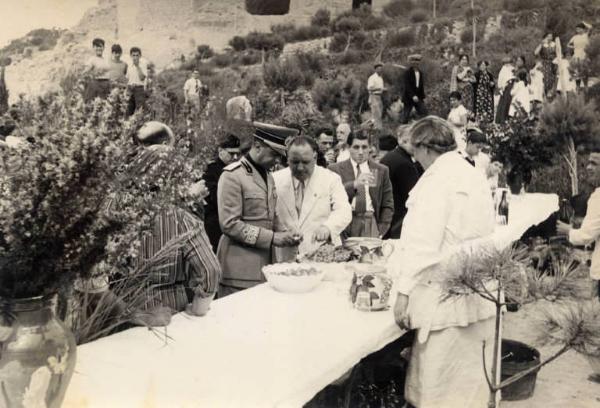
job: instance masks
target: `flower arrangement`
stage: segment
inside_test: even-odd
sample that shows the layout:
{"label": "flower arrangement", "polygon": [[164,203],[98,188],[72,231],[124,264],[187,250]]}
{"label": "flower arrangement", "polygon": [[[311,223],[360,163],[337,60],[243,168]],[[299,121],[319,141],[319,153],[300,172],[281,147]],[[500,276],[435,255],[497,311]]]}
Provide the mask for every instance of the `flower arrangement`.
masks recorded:
{"label": "flower arrangement", "polygon": [[[0,156],[3,171],[0,180],[2,195],[0,202],[0,297],[19,298],[56,293],[78,277],[86,279],[108,270],[133,268],[133,261],[140,242],[140,233],[151,228],[153,220],[160,210],[169,205],[190,205],[195,199],[188,194],[191,183],[199,179],[203,166],[189,156],[189,150],[178,147],[161,152],[162,161],[145,163],[144,176],[133,178],[133,166],[143,165],[142,149],[132,144],[133,136],[145,118],[139,113],[127,119],[125,115],[126,93],[116,89],[106,101],[96,100],[86,106],[79,92],[69,96],[51,95],[34,102],[24,102],[17,108],[23,111],[16,130],[17,135],[29,141],[17,148],[4,151]],[[95,267],[101,260],[107,269],[100,271]]]}

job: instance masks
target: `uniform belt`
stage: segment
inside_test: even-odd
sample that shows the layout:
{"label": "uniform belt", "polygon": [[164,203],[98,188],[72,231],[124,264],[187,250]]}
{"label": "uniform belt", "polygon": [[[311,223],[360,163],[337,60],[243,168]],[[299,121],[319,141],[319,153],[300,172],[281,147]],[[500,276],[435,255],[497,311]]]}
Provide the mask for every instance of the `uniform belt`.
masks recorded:
{"label": "uniform belt", "polygon": [[101,82],[105,81],[109,81],[109,78],[95,78],[96,81],[101,81]]}
{"label": "uniform belt", "polygon": [[367,211],[360,213],[353,211],[353,216],[366,217],[374,216],[374,212],[372,211]]}

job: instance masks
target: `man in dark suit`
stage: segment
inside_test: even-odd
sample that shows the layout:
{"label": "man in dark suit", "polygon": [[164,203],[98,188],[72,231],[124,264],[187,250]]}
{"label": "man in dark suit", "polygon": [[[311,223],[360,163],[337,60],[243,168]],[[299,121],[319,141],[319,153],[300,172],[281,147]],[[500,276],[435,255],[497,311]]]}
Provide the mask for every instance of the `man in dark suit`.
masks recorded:
{"label": "man in dark suit", "polygon": [[405,124],[408,123],[413,107],[420,117],[427,115],[427,110],[424,103],[425,96],[424,87],[424,76],[419,67],[422,58],[421,55],[416,54],[408,56],[408,59],[410,66],[404,73],[402,79],[404,89],[402,97],[404,108],[402,113],[401,122]]}
{"label": "man in dark suit", "polygon": [[389,168],[389,174],[393,190],[394,210],[391,226],[384,238],[399,239],[401,234],[402,223],[407,211],[406,204],[409,193],[423,173],[423,168],[418,162],[414,161],[411,155],[412,147],[410,140],[410,125],[401,125],[397,131],[398,147],[387,154],[379,162]]}
{"label": "man in dark suit", "polygon": [[219,223],[217,200],[217,191],[218,181],[222,173],[225,166],[239,159],[240,155],[240,141],[238,137],[230,134],[220,144],[218,148],[218,156],[216,160],[208,165],[204,174],[204,178],[209,194],[205,199],[206,203],[204,214],[205,214],[205,228],[214,252],[216,252],[221,234],[221,229]]}
{"label": "man in dark suit", "polygon": [[388,168],[369,159],[371,150],[371,143],[366,133],[358,132],[349,135],[347,142],[349,147],[350,159],[331,165],[328,169],[340,175],[352,207],[353,214],[352,221],[344,233],[349,237],[357,236],[364,237],[381,237],[385,235],[390,227],[394,209],[392,186],[390,181]]}

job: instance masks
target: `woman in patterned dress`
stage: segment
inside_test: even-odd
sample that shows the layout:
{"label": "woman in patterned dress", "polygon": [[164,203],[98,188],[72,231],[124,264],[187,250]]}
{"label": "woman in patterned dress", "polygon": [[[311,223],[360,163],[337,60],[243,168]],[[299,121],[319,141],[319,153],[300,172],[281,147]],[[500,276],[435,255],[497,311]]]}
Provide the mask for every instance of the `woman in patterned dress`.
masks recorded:
{"label": "woman in patterned dress", "polygon": [[535,55],[540,57],[542,62],[542,69],[544,80],[544,89],[546,96],[551,98],[553,95],[556,87],[557,79],[557,68],[554,62],[557,56],[557,43],[553,40],[554,36],[551,32],[547,32],[544,36],[542,41],[535,50]]}
{"label": "woman in patterned dress", "polygon": [[466,109],[472,111],[474,107],[473,100],[474,100],[473,89],[473,85],[475,82],[475,78],[471,69],[469,66],[469,57],[465,54],[461,54],[459,61],[459,65],[455,66],[452,73],[450,92],[456,91],[460,92],[462,101]]}
{"label": "woman in patterned dress", "polygon": [[488,61],[481,61],[478,65],[479,70],[475,75],[476,82],[474,88],[475,99],[474,110],[476,118],[479,122],[491,122],[494,118],[494,102],[493,95],[495,86],[495,82],[492,74],[488,71],[489,63]]}

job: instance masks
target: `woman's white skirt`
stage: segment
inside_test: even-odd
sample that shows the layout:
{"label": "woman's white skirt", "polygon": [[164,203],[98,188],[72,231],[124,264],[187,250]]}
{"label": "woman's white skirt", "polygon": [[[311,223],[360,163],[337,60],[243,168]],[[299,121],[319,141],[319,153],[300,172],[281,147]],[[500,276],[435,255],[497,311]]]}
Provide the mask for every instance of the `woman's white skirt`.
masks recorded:
{"label": "woman's white skirt", "polygon": [[482,346],[486,341],[486,366],[490,375],[493,352],[493,345],[495,317],[472,323],[465,327],[452,327],[440,330],[430,331],[425,343],[420,343],[417,335],[411,353],[411,357],[405,389],[405,398],[413,405],[419,408],[482,408],[486,407],[489,396],[489,389],[484,376]]}

